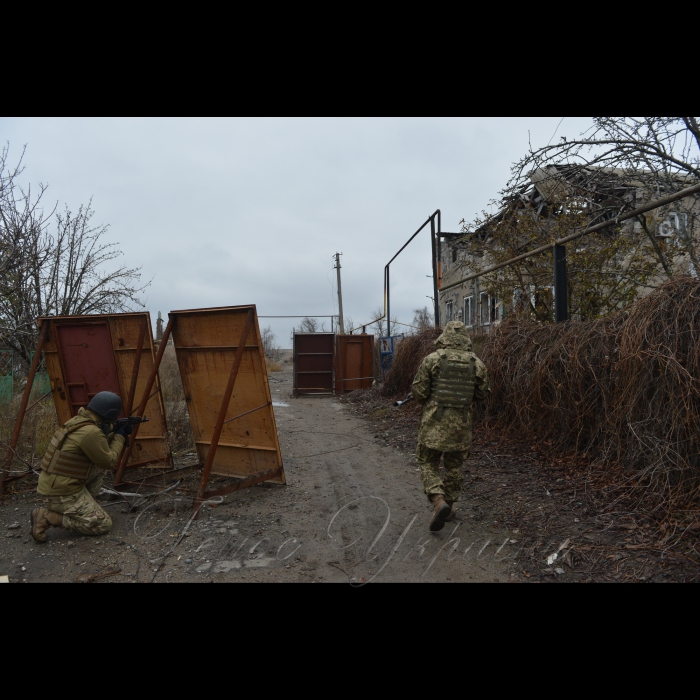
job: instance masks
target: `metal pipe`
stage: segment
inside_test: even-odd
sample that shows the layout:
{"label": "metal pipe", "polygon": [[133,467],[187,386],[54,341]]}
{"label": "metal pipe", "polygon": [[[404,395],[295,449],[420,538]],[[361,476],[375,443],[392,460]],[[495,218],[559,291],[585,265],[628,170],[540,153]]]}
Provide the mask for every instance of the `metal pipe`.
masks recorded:
{"label": "metal pipe", "polygon": [[[136,411],[136,415],[143,417],[147,403],[158,392],[150,393],[158,373],[159,367],[173,327],[174,322],[174,318],[169,315],[169,319],[165,329],[150,373],[148,377],[141,402]],[[131,451],[140,427],[140,422],[135,425],[130,439],[124,450],[116,471],[114,483],[115,486],[121,485],[123,474],[129,459]]]}
{"label": "metal pipe", "polygon": [[390,269],[389,264],[387,264],[385,269],[386,271],[385,279],[386,287],[386,312],[385,317],[387,321],[388,330],[387,331],[387,335],[390,336],[390,317],[391,319],[390,310]]}
{"label": "metal pipe", "polygon": [[674,202],[696,193],[700,193],[700,183],[668,196],[652,202],[640,208],[593,226],[582,231],[575,233],[499,264],[494,265],[481,271],[468,276],[443,288],[440,292],[445,292],[486,274],[493,272],[531,257],[548,251],[559,245],[564,245],[583,236],[615,225],[638,216],[642,214]]}
{"label": "metal pipe", "polygon": [[255,320],[254,311],[252,307],[248,312],[246,320],[241,334],[226,388],[224,393],[215,428],[210,442],[208,454],[203,468],[201,481],[193,506],[196,510],[204,499],[207,486],[222,430],[226,414],[228,410],[234,386],[245,352],[247,339]]}
{"label": "metal pipe", "polygon": [[5,462],[5,467],[0,474],[0,493],[4,493],[6,481],[5,475],[7,470],[11,467],[20,433],[37,370],[40,363],[42,350],[48,336],[49,326],[48,322],[42,320],[39,335],[37,346],[31,364],[29,373],[11,438],[7,455]]}
{"label": "metal pipe", "polygon": [[147,323],[145,318],[140,326],[136,352],[129,391],[127,398],[127,403],[125,409],[125,415],[130,417],[133,406],[133,402],[135,395],[136,385],[139,372],[142,352],[144,343],[146,327]]}
{"label": "metal pipe", "polygon": [[[441,230],[441,210],[437,209],[420,227],[407,241],[385,266],[384,287],[384,316],[376,319],[368,323],[359,326],[351,330],[350,332],[357,330],[363,326],[370,325],[383,319],[387,319],[388,335],[391,335],[390,329],[391,325],[390,306],[390,265],[424,228],[428,223],[432,223],[434,228],[434,218],[438,217],[438,230]],[[436,276],[434,271],[434,278]]]}
{"label": "metal pipe", "polygon": [[435,223],[433,218],[431,218],[431,239],[432,257],[433,279],[434,303],[434,324],[437,329],[440,325],[439,293],[438,274],[438,263],[437,259],[438,249],[436,241]]}

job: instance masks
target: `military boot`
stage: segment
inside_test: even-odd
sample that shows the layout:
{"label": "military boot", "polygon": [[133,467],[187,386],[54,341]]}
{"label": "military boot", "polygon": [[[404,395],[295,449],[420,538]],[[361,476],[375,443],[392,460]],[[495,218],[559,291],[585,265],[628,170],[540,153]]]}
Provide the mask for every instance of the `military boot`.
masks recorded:
{"label": "military boot", "polygon": [[450,513],[450,506],[446,503],[443,495],[441,494],[431,496],[431,501],[434,507],[433,515],[430,522],[430,532],[436,532],[442,530],[444,527],[445,521]]}
{"label": "military boot", "polygon": [[39,543],[44,543],[47,539],[46,531],[51,527],[62,527],[63,515],[53,512],[43,507],[34,509],[30,515],[31,525],[30,533],[34,540]]}
{"label": "military boot", "polygon": [[456,510],[453,503],[447,502],[447,503],[450,507],[450,512],[448,516],[443,520],[446,522],[451,522],[454,518],[456,515]]}

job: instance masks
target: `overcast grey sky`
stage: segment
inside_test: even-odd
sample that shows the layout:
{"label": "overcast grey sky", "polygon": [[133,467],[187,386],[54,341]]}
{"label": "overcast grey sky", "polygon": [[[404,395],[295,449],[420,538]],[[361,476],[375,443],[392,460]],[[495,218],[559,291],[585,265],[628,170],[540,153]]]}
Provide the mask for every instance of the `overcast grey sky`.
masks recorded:
{"label": "overcast grey sky", "polygon": [[[431,213],[440,207],[444,230],[455,231],[461,218],[473,219],[507,182],[511,163],[526,152],[529,134],[534,146],[548,143],[562,117],[469,117],[465,118],[250,118],[196,119],[134,118],[96,119],[0,118],[0,139],[10,142],[12,157],[27,143],[26,177],[33,182],[49,183],[47,201],[66,203],[74,209],[92,197],[96,221],[110,224],[109,240],[121,242],[127,265],[142,266],[144,278],[155,278],[144,299],[155,318],[156,311],[255,303],[260,315],[337,313],[332,254],[341,251],[344,310],[357,324],[370,320],[371,311],[383,304],[383,266]],[[429,233],[420,235],[392,266],[392,310],[402,322],[411,323],[414,308],[431,303],[432,288]],[[589,119],[569,117],[560,125],[559,134],[576,135],[589,126]],[[290,347],[289,337],[294,321],[270,321],[282,347]]]}

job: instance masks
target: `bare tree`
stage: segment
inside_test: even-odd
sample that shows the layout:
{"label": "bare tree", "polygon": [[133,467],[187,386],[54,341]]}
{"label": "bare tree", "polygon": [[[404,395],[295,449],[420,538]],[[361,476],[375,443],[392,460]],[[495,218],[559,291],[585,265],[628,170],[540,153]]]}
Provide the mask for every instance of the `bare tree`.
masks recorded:
{"label": "bare tree", "polygon": [[[375,329],[376,334],[380,337],[386,337],[385,335],[388,325],[385,318],[378,318],[384,316],[384,312],[381,308],[377,308],[371,313],[372,318],[377,318],[378,320],[371,324]],[[389,334],[393,336],[398,332],[398,320],[396,316],[393,316],[391,320],[391,330]]]}
{"label": "bare tree", "polygon": [[[636,197],[631,197],[621,189],[622,198],[611,195],[602,209],[621,211],[639,206],[635,199],[649,200],[690,186],[700,181],[700,125],[698,117],[594,117],[592,128],[574,139],[562,137],[558,142],[537,148],[530,147],[528,154],[513,166],[511,180],[502,195],[507,199],[520,196],[534,172],[551,173],[553,182],[559,177],[554,169],[568,168],[570,180],[578,170],[580,188],[585,187],[593,199],[598,190],[613,178],[635,185]],[[669,207],[638,218],[639,227],[647,237],[660,267],[668,278],[678,270],[673,261],[680,254],[688,257],[692,274],[700,273],[697,236],[693,234],[698,228],[698,205],[696,196],[672,205],[674,216],[668,218]],[[662,243],[657,235],[659,225],[669,230]]]}
{"label": "bare tree", "polygon": [[23,191],[17,183],[21,163],[13,168],[7,167],[7,147],[0,157],[0,255],[4,269],[0,283],[0,345],[29,361],[37,339],[36,317],[51,315],[74,315],[121,312],[143,307],[140,296],[150,283],[140,284],[140,268],[109,265],[123,254],[117,244],[104,242],[107,226],[90,224],[94,214],[90,204],[81,206],[75,214],[68,209],[54,216],[55,209],[46,215],[40,204],[47,187],[40,186],[37,194],[32,195],[31,188]]}
{"label": "bare tree", "polygon": [[308,317],[305,317],[301,322],[299,332],[308,333],[315,333],[320,332],[319,324],[317,319]]}
{"label": "bare tree", "polygon": [[414,310],[413,325],[421,332],[429,329],[434,326],[434,318],[433,314],[426,305],[423,308]]}
{"label": "bare tree", "polygon": [[279,360],[280,353],[280,349],[276,342],[276,337],[270,326],[268,326],[261,330],[261,339],[265,357],[275,361]]}

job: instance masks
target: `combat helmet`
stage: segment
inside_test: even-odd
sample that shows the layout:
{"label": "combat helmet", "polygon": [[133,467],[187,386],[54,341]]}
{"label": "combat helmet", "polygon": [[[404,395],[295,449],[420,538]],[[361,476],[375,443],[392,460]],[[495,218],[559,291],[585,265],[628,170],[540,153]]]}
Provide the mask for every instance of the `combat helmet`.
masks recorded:
{"label": "combat helmet", "polygon": [[108,391],[104,391],[96,394],[90,401],[87,408],[102,418],[108,421],[115,421],[121,412],[122,408],[122,400],[118,395]]}

